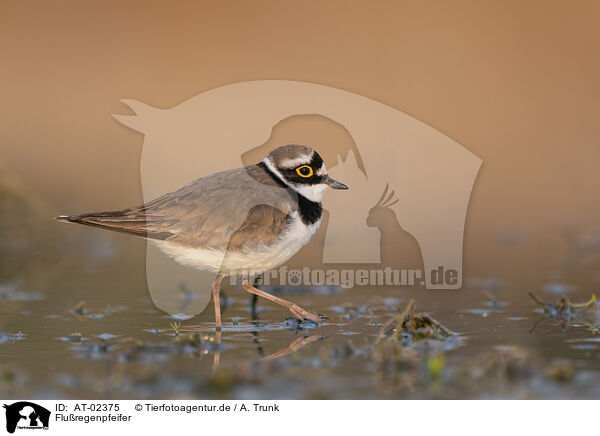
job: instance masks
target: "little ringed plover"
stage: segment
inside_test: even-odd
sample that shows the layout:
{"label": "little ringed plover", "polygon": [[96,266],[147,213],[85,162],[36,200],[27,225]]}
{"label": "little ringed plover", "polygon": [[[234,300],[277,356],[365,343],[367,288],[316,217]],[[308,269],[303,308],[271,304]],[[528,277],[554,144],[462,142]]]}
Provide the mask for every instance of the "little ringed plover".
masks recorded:
{"label": "little ringed plover", "polygon": [[[321,201],[327,188],[348,189],[345,185],[329,177],[323,160],[314,149],[302,145],[285,145],[271,151],[267,157],[257,164],[212,174],[198,179],[176,190],[140,206],[121,210],[57,217],[61,221],[71,222],[145,237],[180,264],[217,274],[212,286],[217,330],[221,330],[221,321],[219,296],[222,279],[230,275],[258,275],[285,262],[310,240],[320,225],[322,214]],[[259,290],[244,280],[242,285],[246,291],[266,298],[286,308],[298,319],[308,319],[317,322],[322,318],[288,301]]]}

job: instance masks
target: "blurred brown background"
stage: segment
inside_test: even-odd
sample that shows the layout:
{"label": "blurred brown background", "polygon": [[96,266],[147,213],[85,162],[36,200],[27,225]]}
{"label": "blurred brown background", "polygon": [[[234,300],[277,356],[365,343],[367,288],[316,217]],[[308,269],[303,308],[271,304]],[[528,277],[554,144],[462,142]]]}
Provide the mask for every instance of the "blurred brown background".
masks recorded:
{"label": "blurred brown background", "polygon": [[[255,79],[285,79],[320,83],[367,96],[403,111],[450,136],[484,160],[474,188],[465,232],[465,276],[507,277],[525,284],[556,280],[573,282],[592,287],[600,281],[596,271],[600,242],[597,161],[600,156],[600,56],[600,1],[463,1],[315,2],[267,1],[245,2],[65,2],[4,1],[0,2],[0,162],[47,206],[48,215],[121,208],[141,202],[139,171],[142,136],[115,122],[110,113],[128,113],[119,100],[132,97],[157,107],[169,108],[199,93],[224,84]],[[144,242],[138,241],[127,252],[136,266],[143,268]]]}

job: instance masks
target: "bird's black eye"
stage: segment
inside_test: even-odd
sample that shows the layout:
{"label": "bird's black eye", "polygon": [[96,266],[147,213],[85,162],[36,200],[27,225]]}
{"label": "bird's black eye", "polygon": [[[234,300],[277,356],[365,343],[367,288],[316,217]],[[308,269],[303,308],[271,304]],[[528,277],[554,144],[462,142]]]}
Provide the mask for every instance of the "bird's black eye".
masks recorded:
{"label": "bird's black eye", "polygon": [[297,173],[297,174],[305,178],[311,177],[313,175],[313,171],[311,167],[307,165],[303,165],[295,169]]}

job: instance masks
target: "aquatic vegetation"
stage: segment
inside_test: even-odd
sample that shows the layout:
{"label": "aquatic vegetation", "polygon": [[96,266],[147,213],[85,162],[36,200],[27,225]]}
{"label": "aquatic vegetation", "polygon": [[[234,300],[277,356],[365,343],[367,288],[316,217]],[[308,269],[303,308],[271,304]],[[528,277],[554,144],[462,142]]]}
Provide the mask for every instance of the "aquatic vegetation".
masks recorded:
{"label": "aquatic vegetation", "polygon": [[430,315],[424,313],[414,314],[415,304],[414,300],[410,300],[404,312],[392,318],[384,324],[380,331],[377,343],[381,342],[388,339],[394,340],[403,345],[410,345],[418,341],[425,339],[433,339],[443,341],[456,334],[431,317]]}
{"label": "aquatic vegetation", "polygon": [[383,384],[388,383],[407,386],[412,390],[420,378],[418,368],[424,364],[428,380],[438,380],[446,366],[446,358],[443,354],[443,350],[455,348],[459,342],[450,340],[454,338],[458,338],[458,334],[452,331],[426,313],[415,313],[415,301],[411,299],[402,313],[393,317],[382,326],[372,351],[372,357],[379,369]]}
{"label": "aquatic vegetation", "polygon": [[578,303],[573,303],[567,296],[563,295],[554,303],[548,303],[541,300],[532,293],[530,291],[529,295],[536,305],[542,309],[543,316],[537,321],[531,331],[535,331],[540,324],[545,321],[551,319],[557,319],[560,321],[564,328],[568,328],[573,318],[574,318],[580,313],[590,308],[595,304],[596,298],[594,293],[588,302]]}
{"label": "aquatic vegetation", "polygon": [[180,334],[181,323],[176,321],[170,323],[170,326],[173,331],[173,334],[176,336]]}
{"label": "aquatic vegetation", "polygon": [[534,301],[539,306],[543,309],[544,313],[556,317],[570,317],[574,314],[590,308],[595,303],[596,299],[595,293],[587,302],[579,303],[574,303],[566,296],[562,295],[557,302],[553,304],[544,302],[537,298],[534,294],[530,292],[529,295]]}
{"label": "aquatic vegetation", "polygon": [[446,366],[446,359],[444,354],[442,353],[430,357],[427,361],[427,367],[431,378],[436,380],[439,379],[443,371]]}

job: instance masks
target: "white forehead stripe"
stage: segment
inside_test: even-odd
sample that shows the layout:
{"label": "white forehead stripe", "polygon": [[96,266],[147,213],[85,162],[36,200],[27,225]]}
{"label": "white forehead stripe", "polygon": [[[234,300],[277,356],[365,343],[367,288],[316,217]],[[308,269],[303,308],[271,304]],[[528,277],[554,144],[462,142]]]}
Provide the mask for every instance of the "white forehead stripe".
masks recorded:
{"label": "white forehead stripe", "polygon": [[318,176],[322,176],[328,173],[327,172],[325,165],[325,163],[324,162],[321,167],[316,172],[316,173]]}
{"label": "white forehead stripe", "polygon": [[301,155],[297,157],[289,159],[285,159],[281,161],[280,166],[286,168],[294,168],[299,165],[304,164],[309,164],[312,159],[314,152],[314,151],[309,155]]}

